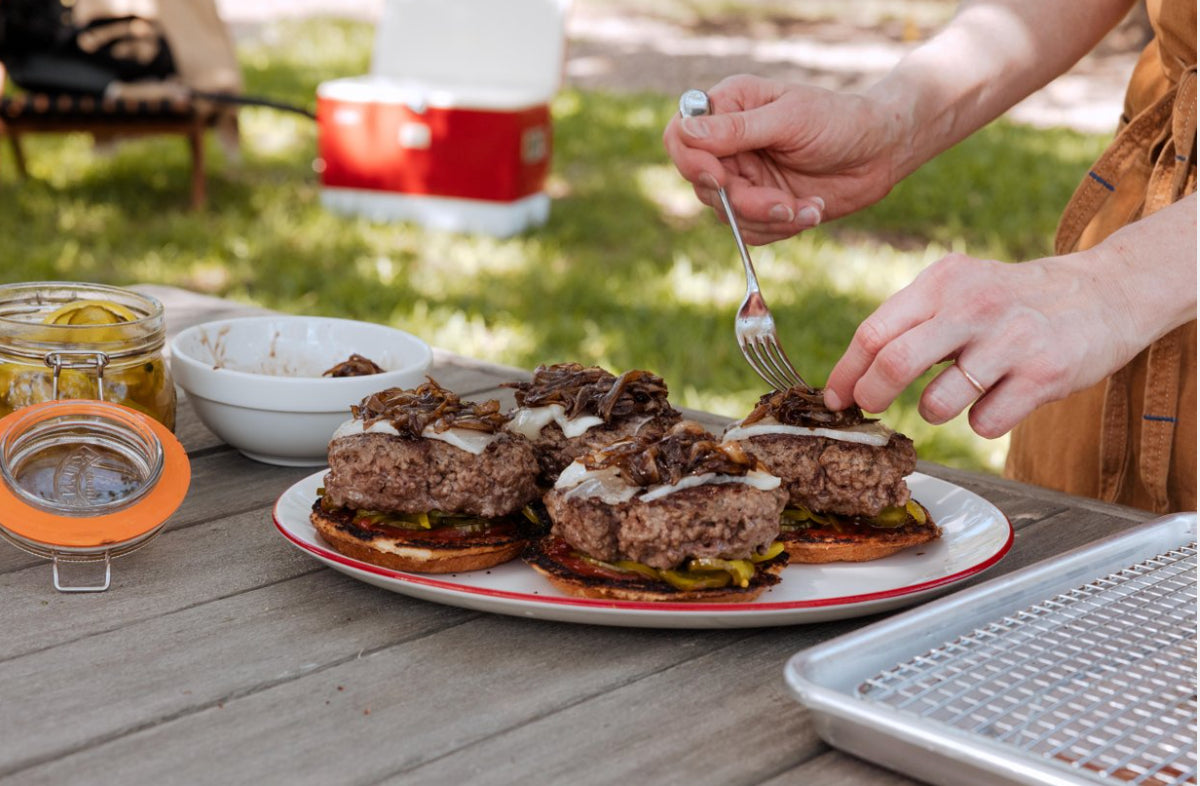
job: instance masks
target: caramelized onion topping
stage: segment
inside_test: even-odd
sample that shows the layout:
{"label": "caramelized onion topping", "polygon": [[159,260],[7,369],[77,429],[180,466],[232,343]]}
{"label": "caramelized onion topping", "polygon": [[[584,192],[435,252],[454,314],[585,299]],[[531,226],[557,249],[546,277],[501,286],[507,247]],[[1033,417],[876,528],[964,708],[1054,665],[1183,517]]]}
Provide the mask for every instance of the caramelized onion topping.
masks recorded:
{"label": "caramelized onion topping", "polygon": [[431,427],[439,433],[456,428],[496,434],[510,418],[501,412],[498,399],[479,403],[462,401],[456,394],[441,387],[429,377],[427,382],[414,389],[390,388],[368,396],[358,405],[351,405],[352,416],[363,421],[364,429],[379,421],[388,421],[403,437],[420,438],[424,430]]}
{"label": "caramelized onion topping", "polygon": [[874,421],[864,417],[861,409],[854,405],[840,411],[831,411],[825,406],[821,389],[811,393],[800,386],[783,391],[777,391],[763,395],[749,415],[742,421],[742,425],[749,425],[770,416],[779,422],[786,425],[813,428],[842,428]]}
{"label": "caramelized onion topping", "polygon": [[676,485],[684,476],[712,473],[744,477],[750,470],[761,469],[758,460],[736,443],[723,443],[697,423],[684,420],[659,437],[637,435],[619,440],[595,450],[579,459],[588,470],[615,468],[624,481],[637,486],[648,486],[661,484]]}
{"label": "caramelized onion topping", "polygon": [[337,364],[322,373],[322,377],[348,377],[372,375],[381,373],[385,370],[371,360],[354,352],[348,359]]}
{"label": "caramelized onion topping", "polygon": [[618,377],[599,367],[585,367],[577,363],[565,363],[548,366],[542,364],[536,368],[530,382],[508,383],[507,387],[513,388],[518,406],[532,408],[558,404],[564,407],[566,416],[572,418],[587,415],[599,416],[606,424],[633,415],[651,415],[674,411],[667,400],[667,387],[661,378],[647,371],[632,370]]}

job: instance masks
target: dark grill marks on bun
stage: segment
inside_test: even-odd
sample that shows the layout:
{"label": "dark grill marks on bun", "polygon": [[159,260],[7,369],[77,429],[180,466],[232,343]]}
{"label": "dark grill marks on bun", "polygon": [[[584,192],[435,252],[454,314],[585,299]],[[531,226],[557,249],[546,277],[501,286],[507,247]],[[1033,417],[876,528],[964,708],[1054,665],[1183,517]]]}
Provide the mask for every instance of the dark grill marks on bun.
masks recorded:
{"label": "dark grill marks on bun", "polygon": [[681,588],[672,585],[659,578],[643,575],[633,570],[615,570],[601,562],[589,559],[561,538],[551,535],[535,541],[523,554],[523,560],[561,591],[575,597],[633,602],[738,603],[752,601],[779,582],[779,575],[789,562],[787,552],[783,551],[755,566],[755,571],[745,587],[730,584],[725,586]]}
{"label": "dark grill marks on bun", "polygon": [[338,552],[355,559],[399,571],[442,574],[484,569],[507,562],[521,555],[532,540],[543,533],[544,527],[521,513],[484,521],[463,517],[430,529],[400,529],[378,520],[379,515],[368,511],[353,511],[343,508],[326,509],[319,498],[314,504],[310,519],[323,538]]}
{"label": "dark grill marks on bun", "polygon": [[785,510],[780,536],[792,560],[797,563],[810,564],[834,562],[859,562],[876,560],[937,539],[941,533],[928,511],[913,499],[902,508],[893,508],[881,519],[886,526],[881,526],[878,518],[847,517],[816,514],[803,509],[790,507]]}

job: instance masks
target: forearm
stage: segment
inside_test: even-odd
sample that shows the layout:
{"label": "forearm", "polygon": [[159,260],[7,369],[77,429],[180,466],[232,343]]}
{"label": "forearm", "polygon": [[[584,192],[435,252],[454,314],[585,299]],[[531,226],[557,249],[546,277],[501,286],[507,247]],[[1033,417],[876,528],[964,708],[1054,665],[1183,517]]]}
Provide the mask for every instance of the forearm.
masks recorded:
{"label": "forearm", "polygon": [[1123,332],[1127,332],[1134,353],[1183,323],[1196,318],[1197,306],[1196,194],[1192,195],[1120,229],[1094,248],[1069,256],[1066,261],[1079,266],[1081,273],[1090,277],[1108,295],[1103,299],[1113,305],[1117,316],[1124,319]]}
{"label": "forearm", "polygon": [[966,0],[950,24],[908,55],[882,80],[867,92],[886,106],[887,118],[898,130],[898,145],[893,164],[893,177],[897,182],[934,156],[957,143],[1066,70],[1092,49],[1132,6],[1132,0],[1093,0],[1085,3],[1062,0]]}

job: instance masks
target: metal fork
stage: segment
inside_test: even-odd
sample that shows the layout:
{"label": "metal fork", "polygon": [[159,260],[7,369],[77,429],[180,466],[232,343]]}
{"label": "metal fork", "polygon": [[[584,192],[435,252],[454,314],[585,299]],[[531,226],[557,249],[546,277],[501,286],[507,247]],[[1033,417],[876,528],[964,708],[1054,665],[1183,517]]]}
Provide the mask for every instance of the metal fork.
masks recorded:
{"label": "metal fork", "polygon": [[[753,370],[776,390],[785,390],[798,385],[810,392],[815,391],[796,371],[779,342],[774,320],[761,293],[756,273],[741,234],[735,215],[724,188],[718,186],[718,195],[729,223],[744,265],[747,284],[746,295],[738,310],[735,320],[735,333],[742,353]],[[700,90],[688,90],[680,98],[680,115],[691,117],[706,115],[712,111],[708,95]]]}

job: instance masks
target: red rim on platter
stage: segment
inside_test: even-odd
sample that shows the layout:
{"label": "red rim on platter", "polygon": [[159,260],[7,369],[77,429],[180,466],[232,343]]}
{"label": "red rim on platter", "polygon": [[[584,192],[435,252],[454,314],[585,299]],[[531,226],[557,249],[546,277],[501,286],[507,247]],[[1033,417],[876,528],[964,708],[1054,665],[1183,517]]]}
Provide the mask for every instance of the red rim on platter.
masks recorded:
{"label": "red rim on platter", "polygon": [[928,508],[944,531],[941,540],[875,562],[788,566],[782,575],[782,582],[755,601],[746,603],[662,603],[585,599],[563,595],[519,560],[485,571],[444,575],[414,574],[388,569],[342,555],[327,545],[308,522],[308,513],[325,472],[321,471],[291,486],[277,501],[273,515],[276,528],[293,545],[339,571],[389,590],[428,600],[506,614],[573,622],[664,627],[752,627],[822,621],[868,614],[910,605],[985,571],[1000,561],[1013,546],[1013,528],[1003,513],[981,497],[952,483],[919,473],[908,478],[915,497]]}

